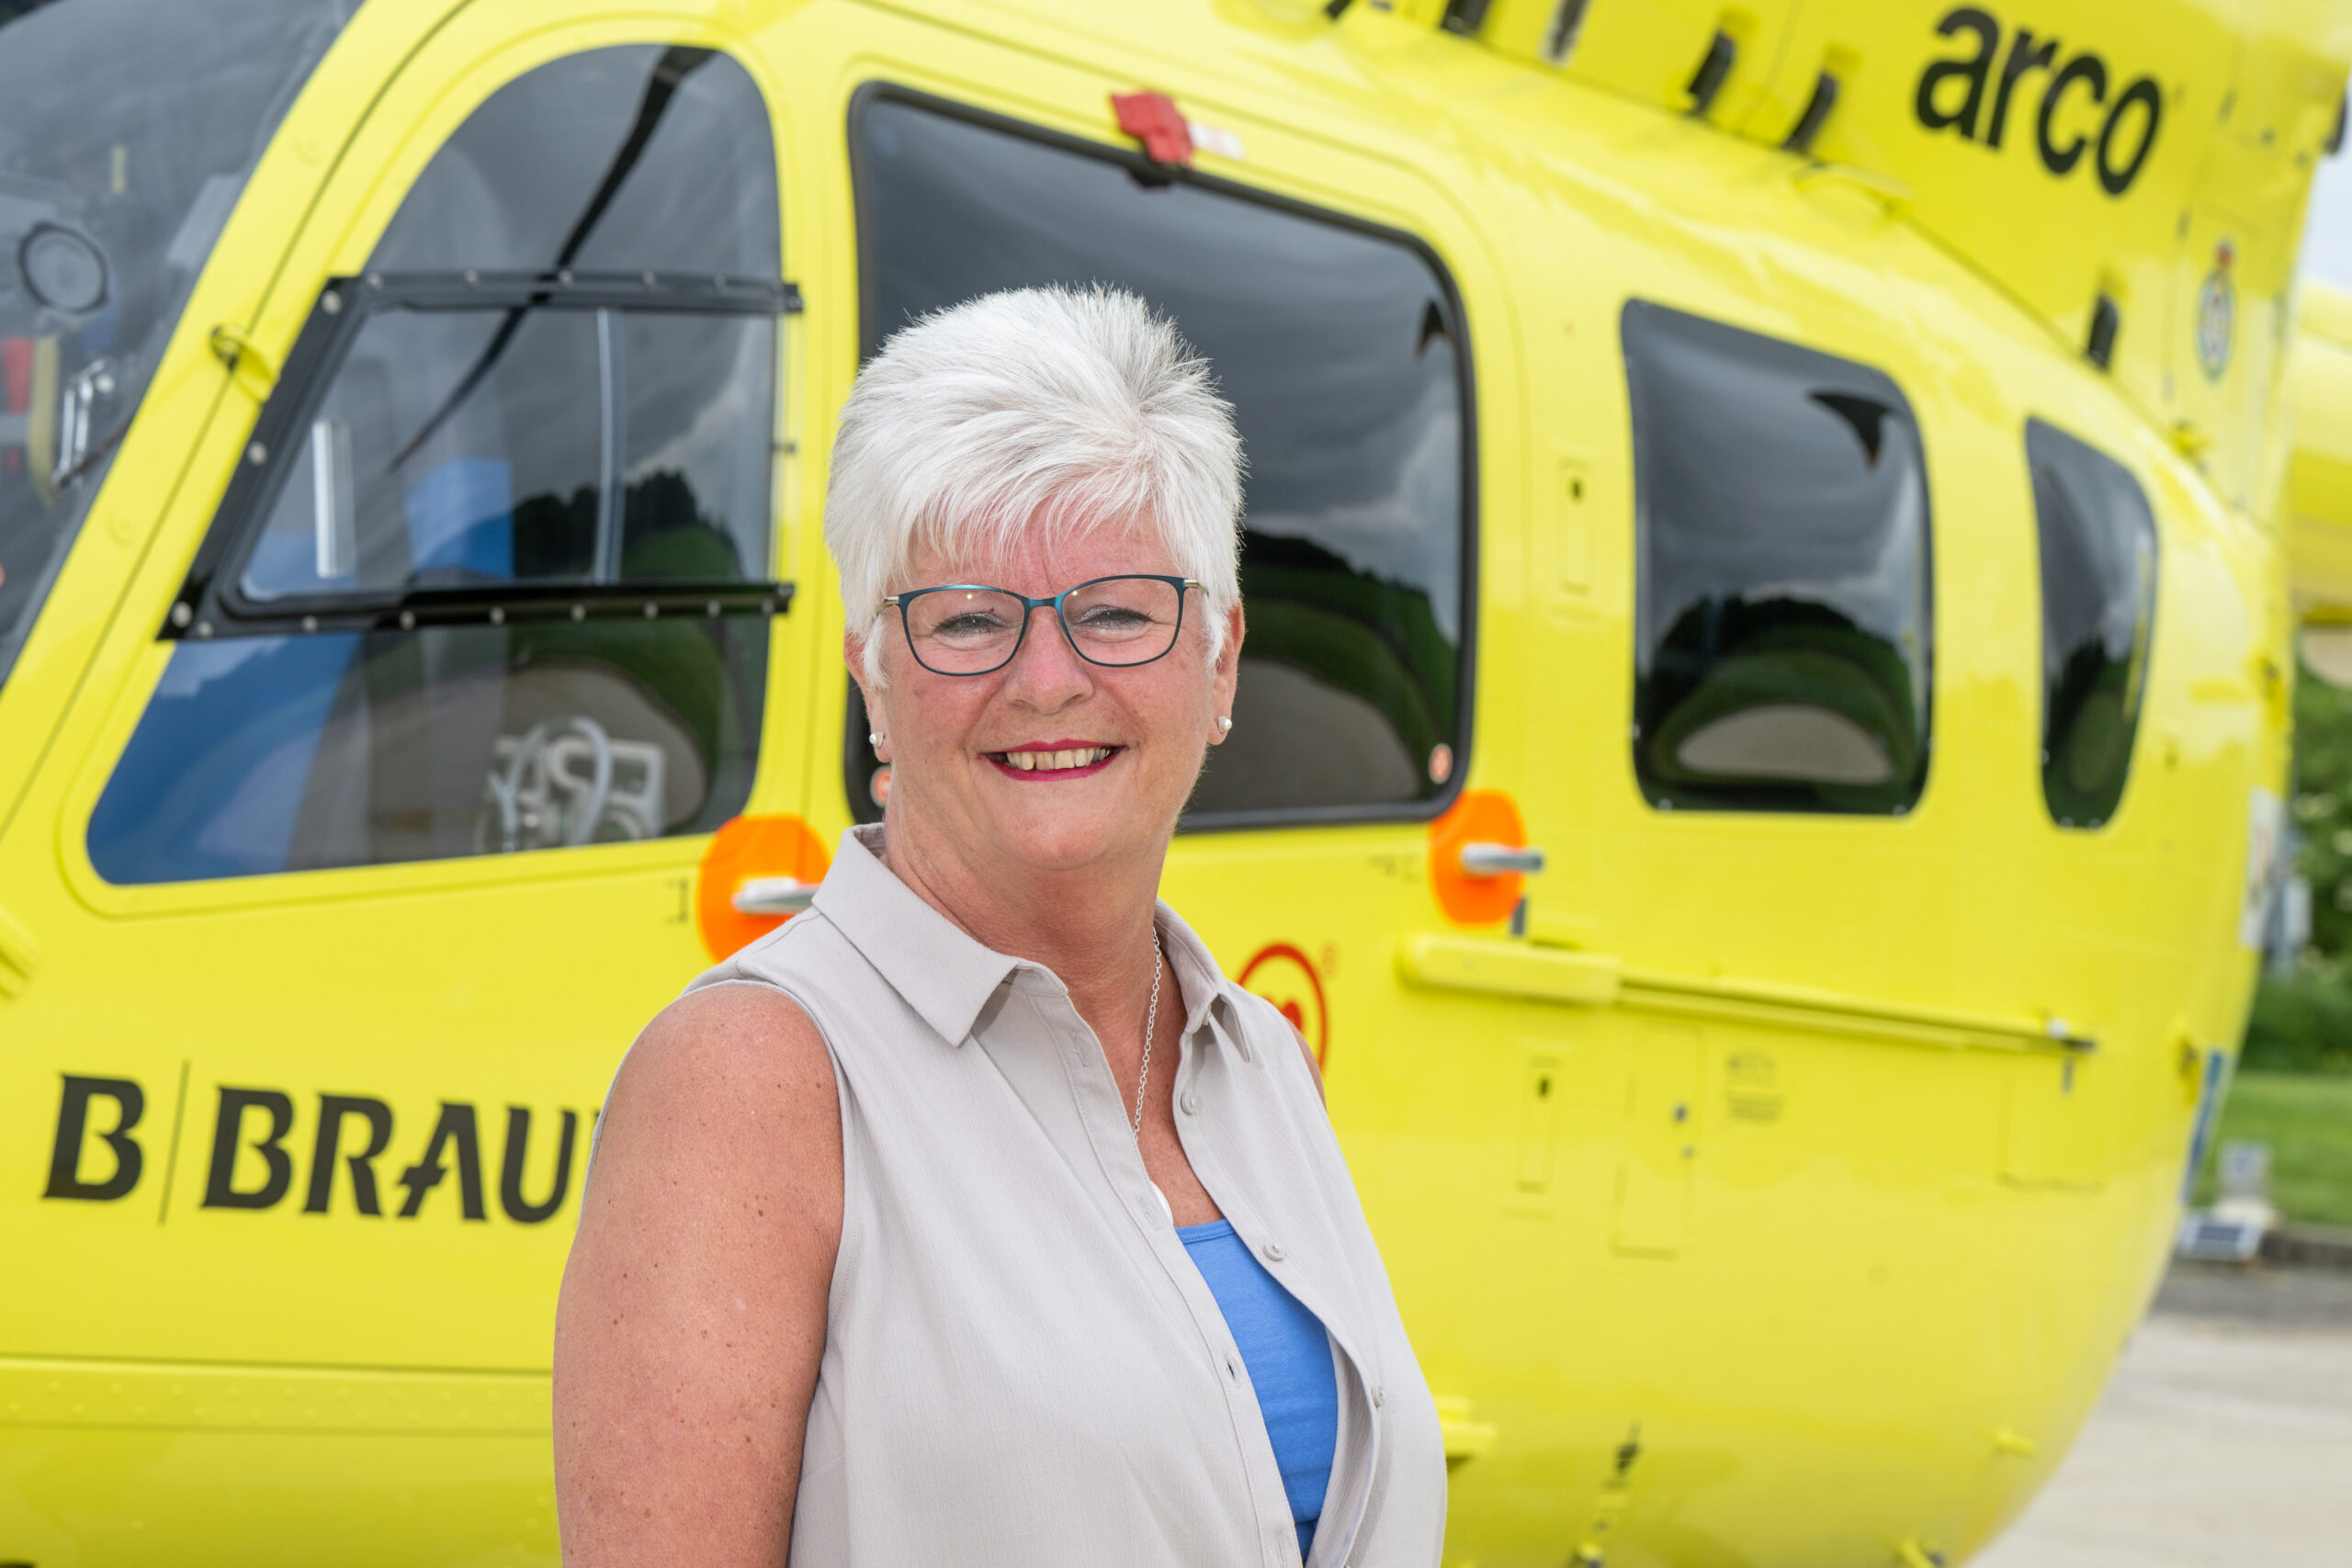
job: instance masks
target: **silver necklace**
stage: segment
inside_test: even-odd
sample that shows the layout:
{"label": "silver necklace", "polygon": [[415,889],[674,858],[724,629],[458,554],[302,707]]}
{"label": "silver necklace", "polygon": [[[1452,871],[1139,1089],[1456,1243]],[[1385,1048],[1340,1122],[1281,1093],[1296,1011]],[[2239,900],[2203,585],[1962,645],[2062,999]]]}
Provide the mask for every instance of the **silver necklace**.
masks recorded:
{"label": "silver necklace", "polygon": [[1155,964],[1141,1065],[1131,1124],[1131,1130],[1139,1145],[1140,1127],[1156,1027],[1157,1008],[1159,998],[1163,956],[1155,921],[1153,931]]}
{"label": "silver necklace", "polygon": [[[1153,935],[1155,964],[1142,1060],[1131,1127],[1140,1157],[1140,1126],[1152,1051],[1164,958],[1155,921]],[[1169,1224],[1172,1227],[1175,1223],[1172,1206],[1155,1180],[1151,1182],[1147,1170],[1147,1179]]]}

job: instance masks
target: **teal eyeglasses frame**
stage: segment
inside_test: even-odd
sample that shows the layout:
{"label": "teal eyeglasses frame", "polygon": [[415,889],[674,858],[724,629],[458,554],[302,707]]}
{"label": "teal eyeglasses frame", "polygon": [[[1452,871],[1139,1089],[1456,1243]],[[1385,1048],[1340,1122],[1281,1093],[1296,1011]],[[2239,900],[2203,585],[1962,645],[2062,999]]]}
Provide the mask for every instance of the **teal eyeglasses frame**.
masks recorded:
{"label": "teal eyeglasses frame", "polygon": [[[975,677],[993,673],[1008,666],[1018,655],[1036,610],[1051,607],[1067,643],[1078,657],[1099,667],[1119,669],[1138,668],[1166,657],[1181,639],[1187,592],[1203,585],[1195,580],[1170,575],[1145,573],[1118,573],[1080,582],[1052,596],[1030,597],[999,586],[972,583],[943,584],[884,597],[882,607],[897,607],[900,612],[902,633],[919,664],[935,673],[957,677]],[[1066,601],[1073,594],[1102,583],[1131,580],[1164,582],[1178,590],[1177,618],[1167,647],[1148,658],[1125,663],[1095,659],[1082,650],[1069,624],[1065,610]],[[1023,617],[1012,647],[1002,660],[983,670],[943,671],[924,660],[915,643],[908,606],[914,601],[931,593],[959,591],[999,593],[1023,605]]]}

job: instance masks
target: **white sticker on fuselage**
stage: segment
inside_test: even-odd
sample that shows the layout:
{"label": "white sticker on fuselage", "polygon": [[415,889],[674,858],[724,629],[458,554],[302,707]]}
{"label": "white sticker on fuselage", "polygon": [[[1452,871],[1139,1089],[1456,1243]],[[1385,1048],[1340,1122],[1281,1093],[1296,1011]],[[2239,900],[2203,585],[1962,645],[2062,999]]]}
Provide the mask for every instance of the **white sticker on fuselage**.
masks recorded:
{"label": "white sticker on fuselage", "polygon": [[2250,820],[2239,939],[2241,946],[2260,952],[2288,866],[2283,859],[2284,804],[2280,795],[2266,788],[2255,785],[2250,794]]}

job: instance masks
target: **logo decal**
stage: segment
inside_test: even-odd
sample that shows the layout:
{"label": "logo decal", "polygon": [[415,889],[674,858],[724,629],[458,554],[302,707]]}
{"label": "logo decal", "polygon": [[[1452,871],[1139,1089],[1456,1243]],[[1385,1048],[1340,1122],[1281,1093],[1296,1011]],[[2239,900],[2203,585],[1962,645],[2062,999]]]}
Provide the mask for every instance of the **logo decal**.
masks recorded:
{"label": "logo decal", "polygon": [[1997,152],[2014,130],[2020,144],[2029,142],[2052,177],[2064,180],[2086,161],[2104,193],[2120,198],[2136,181],[2154,149],[2164,112],[2165,94],[2154,76],[2143,73],[2123,81],[2125,71],[2091,49],[2067,53],[2061,38],[2021,25],[2011,31],[1986,7],[1962,5],[1949,11],[1934,27],[1939,38],[1958,41],[1963,34],[1973,40],[1973,52],[1964,57],[1937,57],[1927,62],[1916,85],[1913,108],[1917,124],[1928,132],[1950,131]]}
{"label": "logo decal", "polygon": [[2231,273],[2234,248],[2226,238],[2216,244],[2213,267],[2199,288],[2195,331],[2199,361],[2209,380],[2219,380],[2227,368],[2233,344],[2236,299]]}
{"label": "logo decal", "polygon": [[1318,1066],[1326,1064],[1328,1053],[1329,1014],[1323,985],[1316,964],[1298,947],[1274,942],[1262,948],[1242,967],[1236,983],[1273,1004],[1303,1035],[1314,1050]]}
{"label": "logo decal", "polygon": [[[398,1190],[397,1218],[417,1220],[430,1193],[454,1174],[454,1196],[435,1206],[437,1213],[455,1206],[464,1221],[487,1222],[488,1134],[500,1125],[494,1111],[485,1118],[471,1101],[442,1100],[414,1164],[406,1164],[403,1150],[419,1147],[413,1140],[394,1147],[395,1112],[390,1101],[370,1095],[318,1093],[315,1112],[288,1089],[219,1086],[200,1209],[267,1212],[297,1191],[298,1164],[308,1158],[301,1213],[339,1212],[338,1192],[347,1192],[349,1213],[381,1219]],[[112,1203],[131,1195],[150,1172],[141,1129],[148,1095],[134,1078],[64,1075],[44,1198]],[[546,1223],[565,1207],[595,1113],[560,1108],[537,1115],[528,1106],[506,1105],[496,1174],[499,1202],[508,1219],[522,1225]],[[185,1078],[171,1133],[156,1140],[171,1151],[161,1164],[175,1164],[186,1099]],[[168,1215],[172,1187],[164,1170],[157,1224]]]}

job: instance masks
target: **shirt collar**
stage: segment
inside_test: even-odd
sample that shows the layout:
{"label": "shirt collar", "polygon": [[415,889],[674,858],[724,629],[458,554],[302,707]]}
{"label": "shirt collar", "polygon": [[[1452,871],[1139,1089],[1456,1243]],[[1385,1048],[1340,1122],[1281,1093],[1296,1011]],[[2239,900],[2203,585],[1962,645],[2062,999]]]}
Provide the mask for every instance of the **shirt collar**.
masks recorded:
{"label": "shirt collar", "polygon": [[[1184,1030],[1188,1038],[1202,1030],[1212,1010],[1224,1002],[1225,977],[1213,955],[1188,925],[1163,900],[1157,905],[1157,921],[1166,959],[1188,1004]],[[1229,1030],[1235,1026],[1229,1009],[1223,1021]]]}
{"label": "shirt collar", "polygon": [[[879,824],[853,827],[842,834],[835,856],[812,902],[941,1038],[958,1046],[969,1036],[981,1011],[1012,975],[1023,970],[1052,978],[1043,966],[991,950],[967,934],[907,886],[882,861],[883,829]],[[1223,996],[1224,977],[1212,954],[1187,924],[1161,901],[1156,914],[1164,953],[1187,1005],[1186,1034],[1196,1033]]]}
{"label": "shirt collar", "polygon": [[878,824],[848,829],[811,903],[851,942],[900,997],[945,1041],[958,1045],[968,1036],[980,1011],[1023,961],[992,951],[963,931],[904,884],[882,863],[883,829]]}

